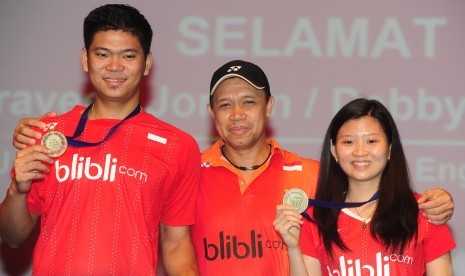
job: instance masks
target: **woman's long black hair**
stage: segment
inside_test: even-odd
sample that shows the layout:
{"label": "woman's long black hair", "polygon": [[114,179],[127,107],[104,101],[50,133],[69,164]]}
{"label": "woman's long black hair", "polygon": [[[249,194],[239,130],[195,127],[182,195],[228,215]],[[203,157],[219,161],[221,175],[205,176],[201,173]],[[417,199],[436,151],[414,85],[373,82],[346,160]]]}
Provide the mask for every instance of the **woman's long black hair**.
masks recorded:
{"label": "woman's long black hair", "polygon": [[[379,196],[378,203],[371,222],[370,231],[371,235],[391,251],[403,252],[404,248],[408,245],[413,238],[417,239],[418,221],[418,207],[411,184],[409,171],[397,127],[391,115],[384,105],[378,101],[362,98],[358,98],[345,105],[333,118],[326,133],[322,149],[316,199],[334,202],[344,202],[348,189],[348,177],[336,162],[331,153],[331,142],[336,143],[338,133],[343,124],[352,119],[359,119],[366,116],[376,119],[382,127],[387,137],[391,150],[390,158],[382,174],[379,186]],[[314,218],[316,222],[326,250],[332,257],[333,253],[333,244],[345,251],[350,250],[343,242],[337,230],[337,223],[340,209],[322,208],[314,208]]]}

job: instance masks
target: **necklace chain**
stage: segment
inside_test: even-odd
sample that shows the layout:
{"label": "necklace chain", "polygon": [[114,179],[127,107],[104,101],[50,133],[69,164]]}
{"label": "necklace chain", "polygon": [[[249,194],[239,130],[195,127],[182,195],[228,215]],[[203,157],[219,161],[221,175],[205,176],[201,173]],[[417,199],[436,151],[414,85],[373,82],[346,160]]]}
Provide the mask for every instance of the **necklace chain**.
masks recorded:
{"label": "necklace chain", "polygon": [[265,164],[269,159],[271,155],[271,145],[269,145],[270,150],[268,155],[264,162],[258,165],[255,165],[251,167],[247,167],[239,166],[236,165],[228,159],[225,153],[224,148],[224,144],[221,148],[222,155],[223,155],[228,162],[236,168],[243,171],[251,171],[256,170]]}
{"label": "necklace chain", "polygon": [[94,119],[98,119],[98,118],[95,112],[94,111],[94,105],[96,104],[93,104],[91,109],[92,113],[92,114],[94,117]]}
{"label": "necklace chain", "polygon": [[[369,215],[369,216],[365,218],[361,216],[361,215],[358,211],[356,207],[353,207],[353,208],[359,217],[362,218],[363,222],[362,227],[362,229],[366,229],[367,227],[367,223],[366,223],[368,219],[370,219],[374,212],[376,208],[377,207],[373,208],[373,209]],[[352,199],[351,199],[349,194],[347,192],[347,196],[351,203],[352,201],[353,203]]]}

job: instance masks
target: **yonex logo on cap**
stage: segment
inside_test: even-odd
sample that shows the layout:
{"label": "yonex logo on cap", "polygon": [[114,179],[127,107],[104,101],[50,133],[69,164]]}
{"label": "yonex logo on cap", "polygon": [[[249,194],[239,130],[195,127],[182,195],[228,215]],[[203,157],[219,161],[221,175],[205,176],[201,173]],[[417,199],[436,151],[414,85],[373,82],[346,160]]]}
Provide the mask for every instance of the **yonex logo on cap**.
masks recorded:
{"label": "yonex logo on cap", "polygon": [[227,73],[228,71],[228,73],[234,71],[235,72],[239,70],[239,68],[240,70],[242,66],[232,66],[228,69]]}
{"label": "yonex logo on cap", "polygon": [[222,66],[215,71],[212,77],[210,84],[210,95],[212,96],[216,89],[220,84],[223,81],[229,78],[239,77],[246,81],[255,88],[259,90],[264,89],[266,94],[269,96],[271,95],[268,81],[266,76],[262,69],[253,63],[241,60],[235,60],[227,63]]}

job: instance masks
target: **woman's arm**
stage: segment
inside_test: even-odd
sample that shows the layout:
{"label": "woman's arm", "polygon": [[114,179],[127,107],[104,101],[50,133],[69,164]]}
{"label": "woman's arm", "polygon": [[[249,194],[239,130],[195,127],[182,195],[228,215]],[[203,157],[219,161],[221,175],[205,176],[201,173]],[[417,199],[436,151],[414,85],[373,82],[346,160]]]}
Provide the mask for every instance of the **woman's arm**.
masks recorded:
{"label": "woman's arm", "polygon": [[277,206],[277,213],[276,218],[273,223],[275,229],[281,236],[287,247],[290,265],[290,276],[317,275],[321,275],[320,265],[317,259],[307,256],[302,255],[300,244],[300,238],[301,226],[303,223],[302,216],[294,211],[293,207],[284,203],[283,205]]}
{"label": "woman's arm", "polygon": [[451,259],[450,252],[447,252],[447,253],[438,258],[437,258],[432,261],[427,263],[426,266],[426,275],[430,276],[449,276],[453,275],[452,270],[452,263]]}

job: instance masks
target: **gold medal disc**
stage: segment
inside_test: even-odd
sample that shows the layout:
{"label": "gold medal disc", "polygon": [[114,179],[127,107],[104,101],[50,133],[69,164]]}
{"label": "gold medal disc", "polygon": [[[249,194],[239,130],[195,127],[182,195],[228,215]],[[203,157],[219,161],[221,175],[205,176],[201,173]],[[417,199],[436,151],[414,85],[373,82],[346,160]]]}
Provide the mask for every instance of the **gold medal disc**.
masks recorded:
{"label": "gold medal disc", "polygon": [[283,198],[283,203],[288,204],[293,206],[295,211],[299,213],[302,213],[307,209],[308,205],[308,198],[305,192],[302,190],[298,188],[293,188],[291,189],[286,191],[286,192]]}
{"label": "gold medal disc", "polygon": [[62,155],[66,150],[67,146],[67,141],[65,136],[60,132],[52,130],[48,132],[44,135],[42,139],[41,144],[51,150],[53,152],[50,154],[48,154],[52,157],[58,157]]}

